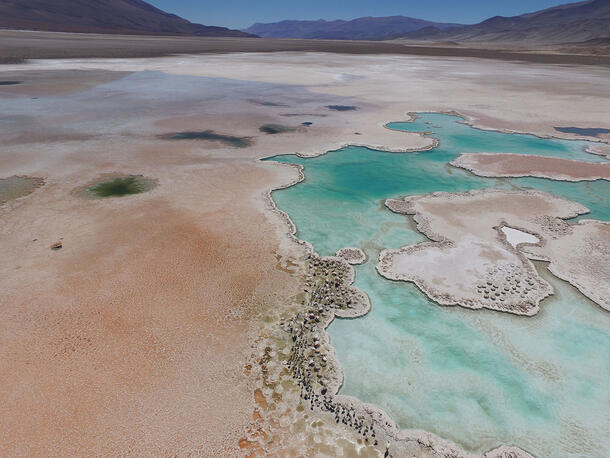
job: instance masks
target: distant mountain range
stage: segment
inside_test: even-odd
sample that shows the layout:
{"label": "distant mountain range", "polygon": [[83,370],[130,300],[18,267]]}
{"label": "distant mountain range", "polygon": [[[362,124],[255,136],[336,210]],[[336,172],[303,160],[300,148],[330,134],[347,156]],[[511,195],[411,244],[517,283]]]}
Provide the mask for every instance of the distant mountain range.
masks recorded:
{"label": "distant mountain range", "polygon": [[447,23],[439,23],[403,16],[394,16],[390,17],[364,17],[348,21],[341,20],[329,21],[322,20],[310,21],[287,20],[275,23],[257,23],[243,31],[263,37],[280,38],[325,39],[350,40],[379,40],[390,39],[404,36],[410,32],[419,30],[423,28],[431,28],[438,30],[461,27],[461,24]]}
{"label": "distant mountain range", "polygon": [[496,16],[478,24],[454,29],[445,29],[430,27],[409,33],[404,37],[419,40],[449,41],[464,42],[522,42],[548,44],[589,43],[605,42],[610,39],[610,0],[590,0],[581,2],[567,4],[519,16],[509,17]]}
{"label": "distant mountain range", "polygon": [[251,35],[243,32],[222,27],[208,26],[192,23],[178,16],[164,12],[141,0],[0,0],[0,28],[75,32],[145,34],[247,37]]}
{"label": "distant mountain range", "polygon": [[167,13],[141,0],[0,0],[0,28],[74,32],[239,37],[257,36],[275,38],[328,39],[345,40],[382,40],[401,39],[422,41],[480,43],[566,44],[610,46],[610,0],[590,0],[567,4],[519,16],[507,17],[496,16],[474,25],[434,22],[403,16],[381,17],[364,17],[352,20],[319,21],[305,21],[291,20],[266,24],[258,23],[243,31],[192,23],[176,15]]}
{"label": "distant mountain range", "polygon": [[290,20],[274,23],[253,25],[244,31],[263,37],[327,39],[370,40],[384,40],[400,38],[428,41],[477,42],[485,43],[494,42],[525,42],[533,44],[575,44],[579,43],[602,44],[610,42],[610,0],[589,0],[580,2],[567,4],[519,16],[509,17],[496,16],[474,25],[438,23],[403,16],[387,17],[371,17],[361,18],[350,21],[294,21]]}

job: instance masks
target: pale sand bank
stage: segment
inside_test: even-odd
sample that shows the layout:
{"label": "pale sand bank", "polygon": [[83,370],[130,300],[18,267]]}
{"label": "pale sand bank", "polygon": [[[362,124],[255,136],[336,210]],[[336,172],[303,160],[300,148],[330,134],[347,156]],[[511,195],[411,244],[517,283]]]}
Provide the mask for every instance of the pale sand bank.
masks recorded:
{"label": "pale sand bank", "polygon": [[[431,240],[399,249],[382,251],[377,269],[386,278],[413,282],[432,299],[442,305],[459,305],[470,308],[485,308],[525,315],[537,314],[541,300],[553,293],[549,284],[541,278],[521,248],[536,253],[535,259],[551,260],[551,272],[561,272],[560,277],[575,285],[587,296],[603,307],[608,308],[607,290],[610,276],[607,258],[610,246],[606,223],[594,222],[569,225],[563,221],[589,211],[579,204],[538,191],[504,191],[491,189],[461,193],[435,193],[424,196],[413,196],[398,200],[391,199],[385,202],[392,211],[413,216],[419,230]],[[531,249],[522,243],[539,245]]]}
{"label": "pale sand bank", "polygon": [[522,177],[527,176],[568,181],[591,181],[601,179],[610,180],[610,163],[594,163],[551,157],[521,154],[489,153],[466,153],[451,162],[451,165],[468,170],[476,175],[486,177]]}

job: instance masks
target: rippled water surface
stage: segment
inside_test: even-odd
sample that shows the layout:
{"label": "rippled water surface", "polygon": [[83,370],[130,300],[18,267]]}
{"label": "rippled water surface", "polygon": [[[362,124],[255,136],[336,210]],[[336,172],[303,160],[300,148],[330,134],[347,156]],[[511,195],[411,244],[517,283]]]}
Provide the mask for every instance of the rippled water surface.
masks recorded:
{"label": "rippled water surface", "polygon": [[587,142],[547,139],[475,129],[464,124],[459,117],[440,114],[421,114],[413,123],[394,123],[388,126],[403,131],[424,132],[440,141],[438,148],[424,152],[395,154],[353,146],[308,160],[291,155],[274,157],[274,161],[303,164],[306,181],[273,194],[276,204],[290,215],[298,229],[297,237],[312,243],[319,254],[327,256],[346,246],[358,246],[367,252],[370,261],[357,268],[356,284],[370,295],[374,309],[365,317],[354,320],[335,320],[328,330],[345,375],[345,382],[341,392],[381,406],[404,428],[424,429],[451,440],[471,451],[484,452],[500,444],[517,445],[541,457],[610,456],[610,315],[581,295],[576,289],[548,274],[542,263],[537,267],[555,288],[555,296],[543,302],[538,316],[527,318],[488,311],[472,311],[457,307],[441,307],[430,301],[411,284],[384,280],[373,269],[380,250],[415,243],[423,239],[404,216],[393,214],[382,205],[385,198],[442,191],[460,191],[490,187],[506,189],[538,188],[584,204],[592,211],[584,217],[610,220],[610,183],[603,181],[572,183],[533,178],[511,179],[486,179],[447,165],[462,152],[500,152],[545,155],[600,163],[606,159],[584,152]]}

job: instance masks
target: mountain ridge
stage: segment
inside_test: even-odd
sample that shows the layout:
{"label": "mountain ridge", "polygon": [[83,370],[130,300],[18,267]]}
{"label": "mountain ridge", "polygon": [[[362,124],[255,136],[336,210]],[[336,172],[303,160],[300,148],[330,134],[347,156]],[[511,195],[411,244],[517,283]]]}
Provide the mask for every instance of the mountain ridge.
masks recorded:
{"label": "mountain ridge", "polygon": [[247,37],[252,35],[223,27],[196,24],[178,16],[161,10],[142,0],[27,0],[27,4],[22,0],[0,0],[0,28],[11,29],[70,32],[139,34],[182,35],[207,36]]}
{"label": "mountain ridge", "polygon": [[423,41],[445,41],[449,40],[459,42],[525,42],[549,44],[579,43],[610,37],[610,0],[587,0],[582,2],[568,3],[545,9],[513,17],[495,16],[476,24],[454,29],[430,29],[423,31],[410,32],[403,37]]}
{"label": "mountain ridge", "polygon": [[288,38],[352,40],[376,40],[389,39],[413,31],[432,26],[442,29],[461,26],[461,24],[449,23],[439,23],[405,16],[369,17],[358,18],[351,20],[338,20],[328,21],[320,19],[311,21],[293,20],[286,20],[273,23],[258,23],[242,30],[265,38]]}

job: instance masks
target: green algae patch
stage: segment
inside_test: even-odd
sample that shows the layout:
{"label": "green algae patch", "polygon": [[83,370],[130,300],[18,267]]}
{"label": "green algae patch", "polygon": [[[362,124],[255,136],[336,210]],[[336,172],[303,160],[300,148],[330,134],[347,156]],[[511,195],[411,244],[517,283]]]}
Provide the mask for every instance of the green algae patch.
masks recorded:
{"label": "green algae patch", "polygon": [[29,195],[38,188],[44,185],[45,182],[43,178],[24,176],[12,176],[10,177],[0,179],[0,204],[2,204],[15,199]]}
{"label": "green algae patch", "polygon": [[283,133],[292,132],[296,131],[296,128],[282,125],[278,124],[263,124],[259,129],[259,131],[270,135]]}
{"label": "green algae patch", "polygon": [[199,140],[216,141],[238,148],[244,148],[252,145],[253,143],[252,139],[248,137],[242,137],[220,134],[210,130],[206,130],[204,131],[190,131],[170,133],[159,136],[159,138],[166,140]]}
{"label": "green algae patch", "polygon": [[128,175],[126,176],[114,176],[97,182],[86,187],[83,192],[84,196],[91,199],[96,199],[114,197],[120,197],[143,193],[149,191],[158,185],[158,181],[141,175]]}

